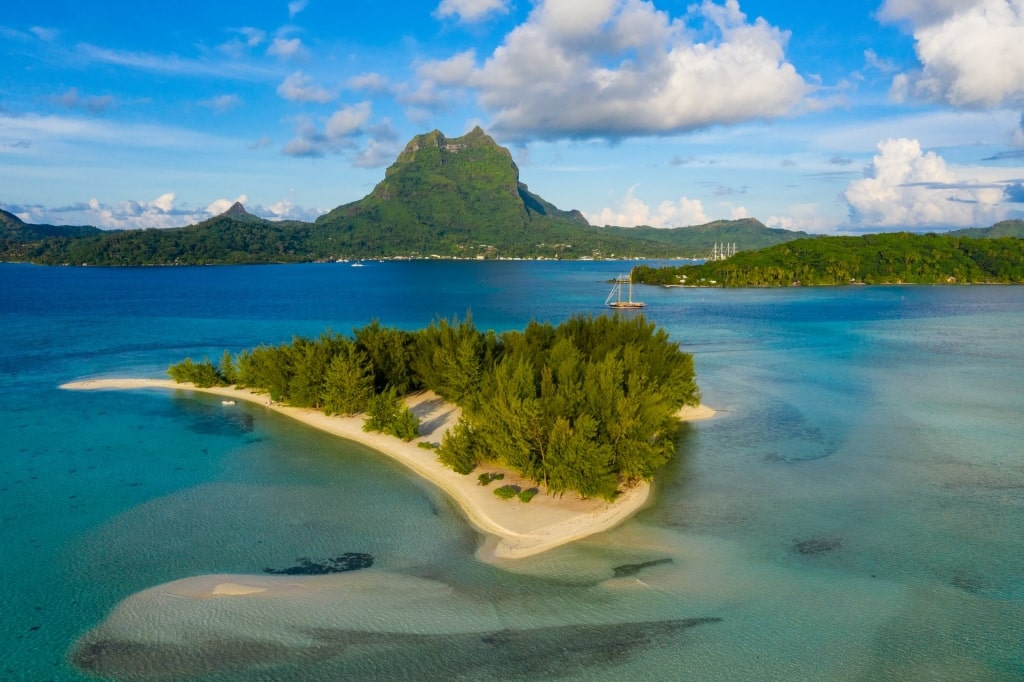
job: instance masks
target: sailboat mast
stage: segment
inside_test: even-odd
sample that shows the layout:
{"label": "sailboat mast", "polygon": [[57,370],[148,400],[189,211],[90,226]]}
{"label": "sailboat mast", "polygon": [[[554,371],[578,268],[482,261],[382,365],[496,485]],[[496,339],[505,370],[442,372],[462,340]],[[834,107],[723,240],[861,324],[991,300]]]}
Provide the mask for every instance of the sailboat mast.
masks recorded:
{"label": "sailboat mast", "polygon": [[[624,281],[620,273],[614,281],[614,284],[605,301],[605,305],[618,309],[630,309],[646,307],[646,304],[641,302],[634,302],[632,296],[632,273],[630,272],[628,279]],[[624,282],[628,284],[627,300],[623,300],[622,291]]]}

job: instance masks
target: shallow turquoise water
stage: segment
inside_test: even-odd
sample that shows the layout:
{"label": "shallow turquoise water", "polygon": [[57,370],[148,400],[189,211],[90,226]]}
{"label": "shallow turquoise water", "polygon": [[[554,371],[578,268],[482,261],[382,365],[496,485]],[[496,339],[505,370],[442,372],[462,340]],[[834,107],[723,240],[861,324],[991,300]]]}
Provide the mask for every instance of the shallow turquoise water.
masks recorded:
{"label": "shallow turquoise water", "polygon": [[[338,264],[262,267],[82,269],[0,265],[0,491],[2,562],[0,678],[85,680],[67,659],[75,640],[102,622],[124,598],[160,583],[210,573],[251,573],[351,551],[371,553],[379,576],[410,576],[450,587],[451,600],[405,605],[393,616],[436,625],[436,632],[361,643],[322,642],[315,656],[287,639],[302,615],[215,616],[216,626],[237,635],[216,651],[228,667],[202,673],[208,679],[466,678],[682,679],[1024,679],[1024,346],[1024,289],[1016,287],[869,287],[809,290],[638,289],[649,315],[693,353],[706,403],[723,411],[716,420],[689,426],[675,461],[657,478],[657,503],[617,530],[499,570],[472,558],[478,539],[444,497],[369,450],[310,431],[251,405],[224,409],[217,400],[182,392],[66,392],[58,384],[87,376],[159,376],[170,362],[335,330],[344,332],[373,320],[409,328],[471,310],[478,327],[504,329],[601,309],[609,278],[626,269],[616,263],[375,263],[354,269]],[[500,637],[444,633],[475,608],[507,631]],[[284,644],[272,653],[241,645],[261,636]],[[356,618],[341,601],[322,605],[332,619]],[[664,560],[625,576],[614,579],[614,568]],[[159,667],[152,661],[124,679],[145,679]],[[154,617],[145,627],[171,630],[175,621]]]}

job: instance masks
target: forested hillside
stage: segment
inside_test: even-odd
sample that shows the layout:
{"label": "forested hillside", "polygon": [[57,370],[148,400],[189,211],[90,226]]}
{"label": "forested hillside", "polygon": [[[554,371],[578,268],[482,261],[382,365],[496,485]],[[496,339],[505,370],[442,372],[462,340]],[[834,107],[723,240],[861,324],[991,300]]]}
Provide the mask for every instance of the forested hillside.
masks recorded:
{"label": "forested hillside", "polygon": [[34,244],[49,239],[59,239],[70,240],[102,233],[98,228],[90,226],[58,226],[42,224],[32,224],[26,223],[10,212],[0,210],[0,260],[18,261],[29,260],[26,255]]}
{"label": "forested hillside", "polygon": [[222,215],[195,225],[180,228],[101,232],[77,238],[57,237],[24,246],[22,260],[51,265],[165,265],[244,264],[315,261],[315,256],[308,248],[310,224],[295,222],[271,222],[251,216],[247,219],[237,216]]}
{"label": "forested hillside", "polygon": [[608,226],[601,229],[610,235],[637,237],[687,250],[688,256],[698,259],[703,258],[712,253],[713,248],[716,244],[720,246],[735,244],[738,251],[756,250],[777,244],[814,236],[805,232],[766,227],[754,217],[736,220],[720,220],[705,224],[671,229],[642,226],[629,228]]}
{"label": "forested hillside", "polygon": [[633,281],[647,284],[718,286],[812,286],[856,283],[871,284],[895,283],[944,284],[993,283],[1024,283],[1024,240],[1011,237],[983,239],[944,234],[885,233],[853,237],[823,237],[799,240],[757,251],[739,253],[725,260],[694,266],[655,268],[640,266],[633,270]]}
{"label": "forested hillside", "polygon": [[1024,238],[1024,220],[1008,220],[999,222],[987,228],[969,228],[952,231],[945,234],[953,236],[961,236],[983,238],[989,238],[1012,237]]}
{"label": "forested hillside", "polygon": [[564,211],[527,189],[509,152],[478,128],[459,138],[447,138],[437,130],[413,138],[369,196],[338,207],[317,219],[315,223],[270,221],[246,213],[239,204],[218,217],[186,227],[105,232],[89,227],[28,226],[11,214],[0,215],[0,260],[73,265],[155,265],[269,263],[384,257],[507,258],[658,258],[703,256],[716,243],[733,242],[740,251],[799,237],[804,234],[770,229],[751,219],[672,229],[592,227],[579,211]]}

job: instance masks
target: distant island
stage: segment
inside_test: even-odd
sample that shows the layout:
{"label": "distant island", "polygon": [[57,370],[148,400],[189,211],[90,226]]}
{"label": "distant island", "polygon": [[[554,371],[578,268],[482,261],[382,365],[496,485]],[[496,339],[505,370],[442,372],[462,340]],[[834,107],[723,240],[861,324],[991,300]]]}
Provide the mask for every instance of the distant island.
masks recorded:
{"label": "distant island", "polygon": [[212,219],[179,228],[107,231],[93,227],[30,225],[8,212],[0,211],[0,261],[63,265],[173,265],[283,263],[369,258],[530,258],[571,259],[704,257],[717,243],[734,242],[741,249],[756,249],[809,235],[801,232],[767,228],[756,220],[715,221],[706,225],[675,228],[591,226],[579,211],[559,209],[523,185],[509,149],[500,146],[479,127],[459,138],[447,138],[437,130],[413,138],[370,194],[360,200],[339,206],[311,223],[295,221],[271,221],[249,214],[240,203]]}
{"label": "distant island", "polygon": [[416,332],[384,327],[375,322],[354,331],[352,338],[328,332],[315,339],[296,337],[289,343],[224,354],[219,363],[186,359],[169,367],[170,380],[87,380],[64,385],[71,389],[195,388],[223,396],[228,407],[237,399],[260,403],[324,430],[363,442],[397,459],[452,494],[476,526],[501,540],[485,546],[483,559],[524,557],[611,527],[634,513],[648,499],[650,477],[675,454],[681,419],[705,418],[714,412],[700,405],[691,355],[683,352],[663,331],[640,316],[575,317],[558,326],[533,322],[521,331],[480,333],[469,320],[440,320]]}
{"label": "distant island", "polygon": [[832,236],[796,240],[757,251],[740,252],[725,259],[690,266],[653,268],[639,265],[632,272],[633,281],[638,283],[683,286],[758,287],[819,286],[854,284],[1024,284],[1024,225],[1024,221],[1007,221],[986,229],[975,229],[941,234],[881,233],[856,237]]}

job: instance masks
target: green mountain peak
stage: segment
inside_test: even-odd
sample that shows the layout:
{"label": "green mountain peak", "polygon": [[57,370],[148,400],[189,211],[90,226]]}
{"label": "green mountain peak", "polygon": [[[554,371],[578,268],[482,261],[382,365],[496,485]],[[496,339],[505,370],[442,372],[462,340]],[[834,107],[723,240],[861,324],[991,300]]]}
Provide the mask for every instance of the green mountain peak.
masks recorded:
{"label": "green mountain peak", "polygon": [[444,159],[449,155],[476,148],[487,148],[499,150],[506,155],[511,163],[511,155],[507,150],[499,145],[477,125],[467,134],[458,138],[448,138],[440,131],[436,129],[416,136],[409,142],[388,171],[400,167],[404,164],[419,161],[424,161],[428,163]]}
{"label": "green mountain peak", "polygon": [[7,211],[0,209],[0,225],[9,229],[17,229],[24,225],[24,222],[16,215]]}
{"label": "green mountain peak", "polygon": [[534,193],[522,182],[512,154],[477,126],[461,137],[449,138],[437,129],[411,138],[375,188],[362,199],[339,206],[313,222],[271,221],[250,214],[237,202],[225,213],[185,227],[104,233],[92,227],[19,226],[14,215],[0,227],[0,260],[30,260],[34,262],[119,265],[160,264],[289,262],[359,257],[446,257],[469,258],[524,257],[571,258],[699,256],[710,252],[714,244],[727,241],[740,244],[739,249],[756,248],[807,235],[767,228],[755,221],[718,221],[709,225],[673,229],[592,227],[578,210],[565,211]]}
{"label": "green mountain peak", "polygon": [[497,189],[513,195],[518,185],[519,171],[509,151],[499,145],[478,126],[464,136],[456,138],[448,138],[438,130],[415,136],[405,147],[396,160],[385,172],[385,179],[379,183],[370,196],[387,200],[395,195],[396,184],[403,188],[409,184],[446,185],[442,178],[454,181],[468,181],[474,185],[481,184],[480,190],[485,191]]}
{"label": "green mountain peak", "polygon": [[509,150],[499,145],[478,126],[463,136],[450,139],[437,129],[412,138],[371,193],[362,199],[339,207],[318,219],[316,224],[334,227],[347,242],[373,243],[385,252],[417,251],[423,254],[468,255],[485,245],[506,252],[513,244],[525,254],[537,243],[572,242],[564,230],[588,225],[579,212],[563,211],[532,193],[519,180],[519,171]]}

